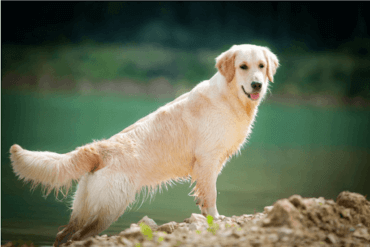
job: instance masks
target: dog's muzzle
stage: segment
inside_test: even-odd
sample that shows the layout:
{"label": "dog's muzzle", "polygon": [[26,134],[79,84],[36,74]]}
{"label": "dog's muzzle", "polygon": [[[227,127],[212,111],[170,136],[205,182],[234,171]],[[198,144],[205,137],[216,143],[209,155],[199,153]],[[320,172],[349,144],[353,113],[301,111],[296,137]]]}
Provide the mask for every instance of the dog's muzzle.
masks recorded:
{"label": "dog's muzzle", "polygon": [[260,93],[262,86],[262,84],[258,82],[252,82],[251,85],[252,89],[253,87],[253,92],[249,94],[249,93],[246,92],[243,86],[242,87],[243,91],[248,97],[249,98],[253,100],[258,100],[260,97]]}

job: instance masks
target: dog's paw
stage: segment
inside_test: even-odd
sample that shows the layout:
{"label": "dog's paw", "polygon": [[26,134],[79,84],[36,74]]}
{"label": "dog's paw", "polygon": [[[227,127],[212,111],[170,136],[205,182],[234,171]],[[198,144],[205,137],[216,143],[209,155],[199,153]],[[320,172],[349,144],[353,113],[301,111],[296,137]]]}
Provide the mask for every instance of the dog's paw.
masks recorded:
{"label": "dog's paw", "polygon": [[207,208],[201,208],[201,214],[206,217],[208,216],[208,212]]}
{"label": "dog's paw", "polygon": [[211,215],[212,216],[214,220],[216,220],[220,219],[220,216],[217,210],[216,206],[212,206],[214,207],[202,208],[201,210],[202,214],[206,217],[209,215]]}
{"label": "dog's paw", "polygon": [[204,202],[203,198],[197,198],[196,201],[196,205],[197,205],[201,208],[204,206]]}

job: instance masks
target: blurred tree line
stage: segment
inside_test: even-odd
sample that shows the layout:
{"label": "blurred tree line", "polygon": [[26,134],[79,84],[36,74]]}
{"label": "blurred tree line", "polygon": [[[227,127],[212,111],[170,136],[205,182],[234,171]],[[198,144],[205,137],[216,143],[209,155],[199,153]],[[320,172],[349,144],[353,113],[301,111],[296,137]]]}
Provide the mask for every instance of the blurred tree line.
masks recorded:
{"label": "blurred tree line", "polygon": [[[306,85],[311,93],[322,89],[342,95],[370,97],[369,53],[370,49],[369,18],[365,11],[370,7],[369,2],[337,2],[334,9],[333,3],[307,2],[20,2],[2,2],[2,9],[2,32],[2,77],[4,86],[14,85],[16,74],[26,74],[38,82],[42,73],[58,78],[65,77],[70,81],[78,82],[84,79],[89,81],[112,80],[125,77],[144,81],[162,75],[172,80],[195,81],[205,79],[214,72],[214,57],[234,44],[251,43],[267,46],[281,58],[280,78],[293,93]],[[141,54],[145,50],[151,54]]]}
{"label": "blurred tree line", "polygon": [[294,40],[304,41],[308,48],[314,50],[335,49],[344,43],[357,38],[369,38],[368,25],[369,18],[365,12],[370,6],[369,2],[337,2],[334,9],[332,4],[300,2],[151,2],[23,2],[19,4],[4,1],[2,11],[2,19],[7,22],[2,28],[3,35],[2,43],[38,45],[48,43],[78,42],[86,39],[90,39],[98,42],[156,42],[183,49],[205,47],[217,48],[221,45],[232,43],[245,43],[254,39],[262,39],[277,46],[283,47]]}

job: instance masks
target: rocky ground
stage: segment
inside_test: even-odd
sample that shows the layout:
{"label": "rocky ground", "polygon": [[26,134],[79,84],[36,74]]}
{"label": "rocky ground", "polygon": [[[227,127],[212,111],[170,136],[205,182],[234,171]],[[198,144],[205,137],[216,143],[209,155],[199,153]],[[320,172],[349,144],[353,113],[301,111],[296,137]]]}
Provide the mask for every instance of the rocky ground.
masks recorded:
{"label": "rocky ground", "polygon": [[[227,217],[223,217],[216,221],[199,214],[193,214],[182,223],[172,222],[159,226],[151,219],[146,216],[136,224],[132,224],[131,227],[114,236],[96,236],[83,241],[69,242],[67,246],[128,246],[137,247],[164,246],[168,247],[173,246],[366,246],[370,247],[370,202],[360,194],[348,192],[343,192],[338,195],[336,202],[322,198],[303,198],[298,195],[294,195],[287,199],[278,200],[273,206],[265,207],[264,212],[251,215],[246,215]],[[6,246],[12,246],[11,242]]]}

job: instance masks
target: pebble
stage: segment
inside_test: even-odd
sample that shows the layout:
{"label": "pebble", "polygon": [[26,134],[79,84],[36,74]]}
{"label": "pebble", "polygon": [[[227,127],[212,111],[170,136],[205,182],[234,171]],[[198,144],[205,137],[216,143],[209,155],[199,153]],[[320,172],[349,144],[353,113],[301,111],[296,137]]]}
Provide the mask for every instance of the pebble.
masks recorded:
{"label": "pebble", "polygon": [[273,209],[273,206],[268,206],[264,207],[264,213],[267,214]]}
{"label": "pebble", "polygon": [[338,239],[336,235],[332,233],[328,234],[327,238],[327,242],[329,243],[336,244],[338,241]]}
{"label": "pebble", "polygon": [[178,229],[178,224],[176,222],[172,221],[172,222],[167,223],[160,226],[155,229],[158,231],[163,231],[167,233],[172,233],[177,227]]}
{"label": "pebble", "polygon": [[284,234],[289,235],[293,233],[293,230],[289,228],[285,227],[283,227],[279,229],[278,232]]}
{"label": "pebble", "polygon": [[279,239],[278,235],[276,234],[271,234],[268,236],[268,240],[272,242],[273,243],[278,241]]}

